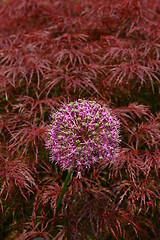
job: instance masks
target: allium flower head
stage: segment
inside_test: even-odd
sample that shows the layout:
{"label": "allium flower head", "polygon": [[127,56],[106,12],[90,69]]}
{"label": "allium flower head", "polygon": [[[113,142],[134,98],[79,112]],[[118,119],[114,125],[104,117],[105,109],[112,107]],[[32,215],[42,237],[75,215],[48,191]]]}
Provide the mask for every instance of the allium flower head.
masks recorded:
{"label": "allium flower head", "polygon": [[78,175],[80,175],[82,171],[88,168],[93,164],[101,160],[106,162],[114,160],[117,154],[118,150],[119,138],[119,134],[120,124],[116,117],[112,114],[110,109],[105,105],[98,104],[94,101],[90,101],[79,99],[78,101],[72,102],[68,104],[64,104],[58,111],[51,116],[52,121],[48,133],[48,138],[46,142],[46,147],[50,150],[51,156],[51,161],[60,164],[63,169],[73,170],[78,172]]}

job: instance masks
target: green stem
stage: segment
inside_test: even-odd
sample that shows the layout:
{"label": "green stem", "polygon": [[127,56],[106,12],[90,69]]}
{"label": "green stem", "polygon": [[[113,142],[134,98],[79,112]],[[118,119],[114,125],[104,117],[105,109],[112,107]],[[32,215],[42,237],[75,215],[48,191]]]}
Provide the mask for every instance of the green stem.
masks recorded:
{"label": "green stem", "polygon": [[58,211],[62,200],[67,187],[67,185],[70,179],[71,173],[72,175],[72,170],[69,172],[68,173],[65,180],[64,184],[59,197],[57,203],[56,207],[56,211]]}

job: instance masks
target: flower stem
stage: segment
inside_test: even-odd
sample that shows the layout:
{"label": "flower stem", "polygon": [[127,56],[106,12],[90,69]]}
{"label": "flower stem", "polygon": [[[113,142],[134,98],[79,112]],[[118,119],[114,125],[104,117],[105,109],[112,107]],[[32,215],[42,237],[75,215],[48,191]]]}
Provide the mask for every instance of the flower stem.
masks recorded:
{"label": "flower stem", "polygon": [[62,200],[67,187],[67,185],[70,179],[71,173],[72,175],[72,171],[73,170],[69,171],[67,175],[62,189],[59,197],[57,203],[56,207],[56,211],[58,211]]}

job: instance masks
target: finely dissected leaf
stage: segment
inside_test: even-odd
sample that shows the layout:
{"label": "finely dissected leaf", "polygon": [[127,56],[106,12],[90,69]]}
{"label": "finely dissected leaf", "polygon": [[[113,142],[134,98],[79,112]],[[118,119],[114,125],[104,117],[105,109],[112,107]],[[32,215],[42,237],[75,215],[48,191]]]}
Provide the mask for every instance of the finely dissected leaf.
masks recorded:
{"label": "finely dissected leaf", "polygon": [[21,147],[22,149],[22,151],[21,156],[26,155],[29,149],[29,145],[30,146],[34,149],[36,158],[36,161],[39,161],[37,160],[38,154],[38,145],[41,141],[41,144],[43,144],[46,133],[46,126],[43,124],[38,126],[35,124],[30,125],[30,123],[25,122],[20,125],[15,130],[11,131],[11,138],[9,142],[9,147],[10,151],[14,152],[20,150]]}
{"label": "finely dissected leaf", "polygon": [[6,201],[8,197],[10,198],[15,187],[17,187],[25,199],[27,200],[26,193],[27,192],[29,193],[27,194],[34,193],[33,191],[36,186],[35,180],[34,180],[32,171],[31,170],[28,166],[19,159],[14,160],[10,159],[6,158],[8,159],[1,159],[1,170],[0,174],[1,184],[1,195],[4,194],[5,196]]}

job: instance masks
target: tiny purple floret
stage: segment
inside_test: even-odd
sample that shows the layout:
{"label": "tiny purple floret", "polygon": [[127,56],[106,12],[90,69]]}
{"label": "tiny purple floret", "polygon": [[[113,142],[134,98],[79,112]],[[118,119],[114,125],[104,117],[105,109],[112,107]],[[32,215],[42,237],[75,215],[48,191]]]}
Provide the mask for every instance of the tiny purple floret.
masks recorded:
{"label": "tiny purple floret", "polygon": [[46,148],[50,150],[50,158],[51,162],[55,162],[61,166],[63,170],[68,169],[69,171],[72,170],[77,172],[79,177],[81,176],[81,172],[85,170],[85,169],[89,169],[91,165],[99,161],[102,161],[108,163],[108,161],[114,161],[116,157],[118,152],[118,148],[120,141],[119,135],[120,127],[120,123],[118,119],[114,116],[109,108],[105,105],[100,104],[93,101],[78,99],[77,101],[67,104],[63,104],[61,108],[56,112],[52,114],[50,128],[48,132],[48,137],[46,143]]}

